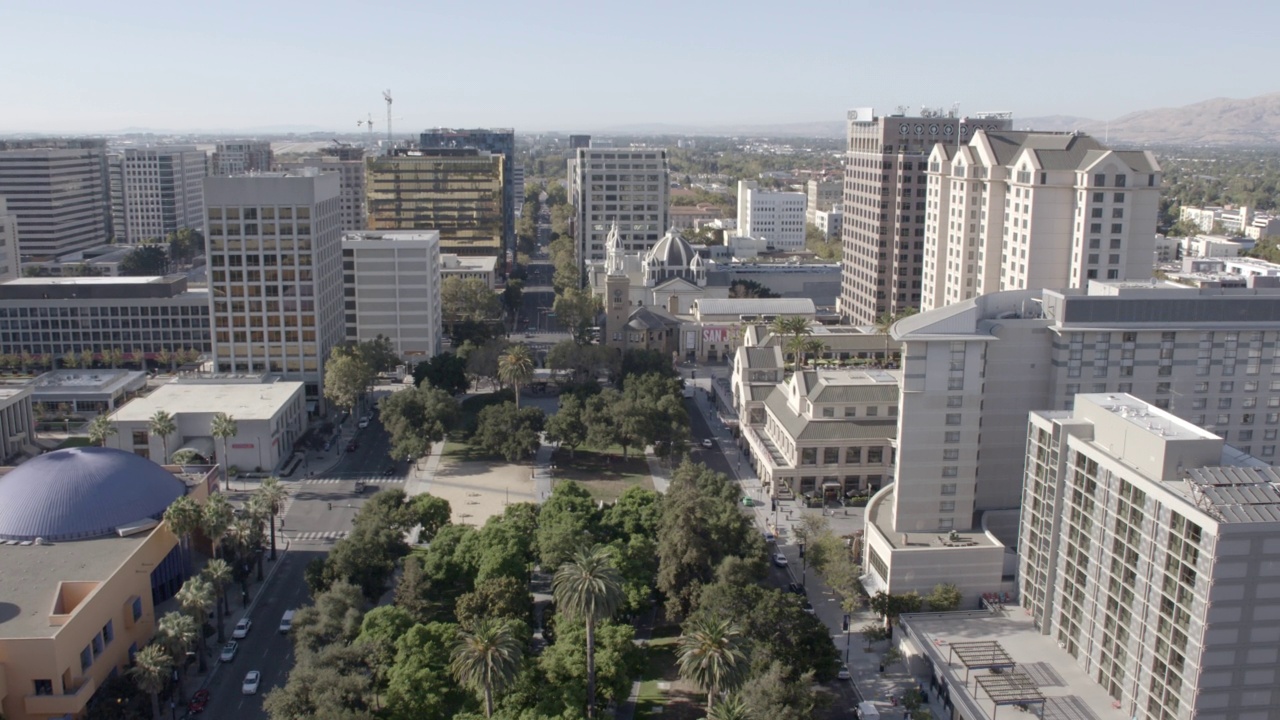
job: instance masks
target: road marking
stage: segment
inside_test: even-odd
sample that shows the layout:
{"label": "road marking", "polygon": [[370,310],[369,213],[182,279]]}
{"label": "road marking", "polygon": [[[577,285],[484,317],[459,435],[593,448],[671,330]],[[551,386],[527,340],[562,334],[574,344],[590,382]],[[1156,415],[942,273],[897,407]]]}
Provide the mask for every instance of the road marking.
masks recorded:
{"label": "road marking", "polygon": [[347,537],[350,531],[344,530],[339,531],[319,531],[295,532],[290,535],[290,539],[299,541],[316,540],[331,540],[335,541]]}
{"label": "road marking", "polygon": [[366,478],[311,478],[303,481],[299,484],[313,485],[324,484],[336,484],[356,481],[358,479],[370,484],[403,484],[406,479],[401,477],[370,476]]}

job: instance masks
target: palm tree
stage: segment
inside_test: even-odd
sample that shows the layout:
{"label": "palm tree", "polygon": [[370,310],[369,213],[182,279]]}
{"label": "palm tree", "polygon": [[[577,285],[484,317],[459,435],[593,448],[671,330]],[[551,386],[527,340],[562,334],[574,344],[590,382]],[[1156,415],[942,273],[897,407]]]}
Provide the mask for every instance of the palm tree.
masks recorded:
{"label": "palm tree", "polygon": [[617,609],[623,597],[619,573],[612,562],[608,548],[599,545],[577,549],[570,559],[557,570],[553,578],[553,593],[557,607],[568,617],[584,619],[586,628],[587,687],[587,717],[595,717],[595,683],[594,632],[596,622],[610,618]]}
{"label": "palm tree", "polygon": [[499,357],[498,366],[498,375],[501,382],[513,385],[515,392],[516,406],[519,410],[520,392],[520,387],[532,378],[534,366],[534,360],[528,347],[523,344],[517,344],[509,347],[505,353]]}
{"label": "palm tree", "polygon": [[918,313],[918,310],[914,308],[907,308],[895,314],[884,313],[877,318],[875,323],[875,327],[877,331],[885,336],[885,340],[884,363],[887,364],[890,360],[889,342],[890,340],[890,332],[894,324],[900,320]]}
{"label": "palm tree", "polygon": [[271,551],[270,558],[273,562],[276,558],[276,517],[279,513],[287,496],[287,492],[280,482],[279,478],[272,476],[262,481],[255,495],[260,500],[260,504],[266,509],[270,522],[270,541]]}
{"label": "palm tree", "polygon": [[204,630],[207,615],[214,605],[215,599],[213,588],[210,582],[202,577],[197,575],[187,579],[175,596],[181,608],[195,619],[199,632],[197,641],[200,673],[206,671],[205,635]]}
{"label": "palm tree", "polygon": [[[198,643],[200,630],[191,616],[178,612],[170,612],[161,617],[157,625],[157,631],[155,639],[175,661],[185,657],[188,651]],[[184,662],[174,662],[178,672],[179,696],[183,695],[182,685]]]}
{"label": "palm tree", "polygon": [[163,690],[165,682],[168,677],[169,667],[172,662],[170,657],[160,645],[152,644],[145,647],[136,653],[134,659],[134,666],[127,671],[140,690],[150,695],[152,707],[153,720],[160,720],[159,693]]}
{"label": "palm tree", "polygon": [[750,710],[739,694],[734,694],[727,696],[708,713],[707,720],[754,720]]}
{"label": "palm tree", "polygon": [[212,421],[211,433],[213,437],[222,441],[222,453],[219,458],[223,469],[224,481],[229,486],[229,465],[227,455],[227,440],[234,437],[238,434],[238,427],[233,417],[224,413],[218,412],[214,417]]}
{"label": "palm tree", "polygon": [[816,338],[809,337],[804,339],[800,346],[801,357],[808,357],[813,359],[815,368],[822,354],[826,351],[826,346],[824,342]]}
{"label": "palm tree", "polygon": [[178,537],[183,548],[185,574],[190,575],[191,568],[190,547],[193,533],[202,526],[202,510],[198,503],[189,496],[184,495],[175,499],[166,510],[163,517],[170,531]]}
{"label": "palm tree", "polygon": [[174,417],[170,414],[163,410],[157,410],[153,416],[149,419],[149,434],[161,437],[163,446],[163,456],[160,464],[164,464],[168,462],[169,458],[168,445],[168,437],[174,435],[178,430]]}
{"label": "palm tree", "polygon": [[206,502],[202,510],[200,525],[213,547],[212,549],[215,557],[222,557],[220,545],[234,519],[234,510],[223,493],[213,493]]}
{"label": "palm tree", "polygon": [[97,415],[90,424],[88,430],[88,435],[91,443],[101,447],[105,446],[106,441],[109,437],[117,434],[117,428],[108,415]]}
{"label": "palm tree", "polygon": [[733,621],[728,619],[696,617],[688,623],[677,645],[678,666],[681,677],[694,683],[708,692],[707,708],[710,713],[717,694],[736,687],[743,679],[747,668],[747,657],[742,648],[743,642],[740,630]]}
{"label": "palm tree", "polygon": [[499,693],[515,679],[521,659],[522,645],[505,622],[485,618],[470,632],[460,631],[457,643],[452,650],[450,669],[459,683],[483,694],[487,718],[492,716],[494,694]]}
{"label": "palm tree", "polygon": [[233,571],[231,565],[225,560],[221,558],[215,558],[208,561],[201,574],[211,585],[215,594],[215,602],[217,606],[215,613],[217,617],[217,635],[219,644],[224,643],[224,626],[223,617],[230,612],[224,591],[233,579]]}
{"label": "palm tree", "polygon": [[[251,499],[244,510],[239,513],[230,527],[228,533],[237,549],[237,557],[246,561],[253,559],[258,568],[258,581],[262,580],[260,560],[261,556],[260,550],[264,540],[262,528],[265,523],[265,512],[259,505],[256,499]],[[248,579],[246,574],[244,588],[247,593]]]}

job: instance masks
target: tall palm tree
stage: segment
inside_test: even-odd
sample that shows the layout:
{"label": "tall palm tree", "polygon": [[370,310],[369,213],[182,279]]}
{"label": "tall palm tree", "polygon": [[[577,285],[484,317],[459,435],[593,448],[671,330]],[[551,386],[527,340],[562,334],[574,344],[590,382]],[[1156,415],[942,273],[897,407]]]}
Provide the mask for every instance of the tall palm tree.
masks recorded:
{"label": "tall palm tree", "polygon": [[140,690],[150,695],[152,707],[153,720],[160,720],[159,693],[163,690],[165,682],[168,677],[169,667],[172,662],[171,658],[159,644],[152,644],[143,648],[135,654],[133,667],[129,669],[128,673],[133,679]]}
{"label": "tall palm tree", "polygon": [[270,523],[270,545],[271,551],[270,558],[273,562],[276,558],[276,517],[280,512],[287,497],[287,492],[280,482],[279,478],[272,476],[263,480],[255,494],[260,500],[260,504],[267,510]]}
{"label": "tall palm tree", "polygon": [[557,570],[553,578],[553,593],[557,606],[566,617],[584,619],[586,628],[587,687],[587,717],[595,717],[595,683],[594,632],[597,621],[610,618],[618,608],[623,597],[620,576],[612,561],[608,548],[601,545],[578,548],[568,561]]}
{"label": "tall palm tree", "polygon": [[520,395],[520,387],[531,380],[534,368],[534,360],[528,347],[522,343],[510,346],[498,359],[498,377],[504,383],[510,384],[514,387],[517,410],[519,409]]}
{"label": "tall palm tree", "polygon": [[208,561],[201,574],[211,585],[215,594],[215,599],[217,622],[216,626],[217,630],[218,643],[224,643],[224,615],[229,614],[229,606],[224,592],[233,579],[233,571],[231,566],[225,559],[215,558]]}
{"label": "tall palm tree", "polygon": [[678,668],[681,677],[696,684],[708,693],[707,705],[708,713],[713,709],[715,697],[721,692],[735,688],[744,678],[748,662],[746,655],[742,648],[743,642],[740,630],[734,622],[728,619],[696,617],[688,623],[677,645]]}
{"label": "tall palm tree", "polygon": [[168,438],[178,432],[175,418],[164,410],[157,410],[149,421],[149,434],[161,437],[163,446],[163,455],[160,464],[165,464],[169,461]]}
{"label": "tall palm tree", "polygon": [[511,631],[507,623],[491,619],[484,619],[470,632],[460,631],[457,643],[452,650],[450,669],[459,683],[483,694],[487,718],[493,716],[493,694],[499,693],[513,681],[517,675],[522,653],[522,643]]}
{"label": "tall palm tree", "polygon": [[[255,566],[262,553],[257,551],[262,547],[264,538],[263,527],[265,523],[265,513],[256,501],[251,500],[244,509],[236,517],[229,529],[228,534],[232,539],[237,551],[237,557],[246,563],[250,560],[255,560]],[[246,575],[245,580],[245,589],[247,593],[248,580]],[[260,567],[259,568],[258,580],[262,579]]]}
{"label": "tall palm tree", "polygon": [[105,446],[106,441],[109,437],[117,434],[117,429],[115,424],[108,415],[103,414],[95,417],[91,422],[88,429],[88,435],[91,443],[101,447]]}
{"label": "tall palm tree", "polygon": [[238,427],[233,417],[220,412],[215,414],[212,421],[211,434],[214,438],[222,440],[222,452],[219,459],[223,469],[224,481],[229,486],[229,464],[227,456],[227,440],[234,437],[238,434]]}
{"label": "tall palm tree", "polygon": [[206,651],[204,639],[205,635],[204,630],[208,613],[213,608],[215,601],[215,596],[211,582],[198,575],[187,579],[175,596],[181,608],[195,619],[199,631],[197,643],[200,673],[206,672]]}
{"label": "tall palm tree", "polygon": [[174,661],[178,671],[179,697],[184,694],[182,687],[185,663],[179,661],[198,643],[200,630],[191,616],[176,611],[167,613],[158,621],[155,642],[161,645]]}
{"label": "tall palm tree", "polygon": [[183,548],[185,571],[186,576],[191,574],[191,539],[195,531],[202,527],[202,509],[198,503],[189,496],[184,495],[177,498],[166,510],[163,517],[170,531],[178,537]]}
{"label": "tall palm tree", "polygon": [[808,337],[803,340],[800,346],[801,357],[813,358],[815,368],[817,361],[826,350],[826,345],[822,340],[812,337]]}
{"label": "tall palm tree", "polygon": [[221,557],[220,545],[234,519],[234,510],[223,493],[213,493],[203,506],[200,525],[203,531],[212,544],[214,557]]}
{"label": "tall palm tree", "polygon": [[737,693],[727,696],[708,713],[707,720],[753,720],[753,716],[745,702]]}

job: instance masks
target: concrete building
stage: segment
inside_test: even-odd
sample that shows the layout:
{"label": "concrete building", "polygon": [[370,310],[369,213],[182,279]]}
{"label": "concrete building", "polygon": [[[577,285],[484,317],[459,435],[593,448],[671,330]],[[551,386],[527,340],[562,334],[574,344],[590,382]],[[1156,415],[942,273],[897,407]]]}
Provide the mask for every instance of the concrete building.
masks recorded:
{"label": "concrete building", "polygon": [[1158,233],[1154,237],[1154,252],[1157,265],[1161,265],[1176,262],[1180,259],[1180,244],[1178,238],[1166,236]]}
{"label": "concrete building", "polygon": [[523,169],[516,166],[514,130],[509,128],[487,128],[464,129],[436,128],[422,132],[419,137],[419,148],[426,150],[449,148],[472,148],[503,156],[503,197],[502,202],[504,251],[515,251],[515,218],[518,202],[523,202]]}
{"label": "concrete building", "polygon": [[0,283],[17,278],[19,273],[20,263],[17,217],[8,210],[7,201],[0,196]]}
{"label": "concrete building", "polygon": [[[183,376],[161,386],[148,395],[127,403],[111,416],[118,432],[108,438],[107,445],[148,458],[166,461],[181,449],[191,448],[205,461],[237,468],[242,472],[270,472],[280,467],[292,455],[295,442],[308,427],[307,404],[302,383],[283,381],[273,375],[214,376]],[[221,458],[222,442],[212,436],[212,420],[217,413],[225,413],[235,420],[238,433],[226,441],[226,458]],[[172,415],[178,428],[177,434],[166,439],[152,435],[149,430],[150,420],[159,410]],[[169,457],[165,459],[166,443]]]}
{"label": "concrete building", "polygon": [[262,173],[250,176],[212,177],[205,180],[207,247],[213,328],[213,362],[218,373],[270,373],[305,383],[307,400],[316,407],[322,402],[323,366],[332,348],[344,341],[343,297],[339,176],[308,170],[297,173]]}
{"label": "concrete building", "polygon": [[841,204],[843,195],[843,182],[840,177],[834,178],[814,178],[807,181],[806,186],[806,222],[810,224],[817,224],[816,213],[828,211]]}
{"label": "concrete building", "polygon": [[797,192],[784,192],[760,190],[756,181],[744,181],[738,182],[737,205],[737,226],[740,234],[750,237],[765,239],[769,245],[778,250],[792,250],[805,247],[805,216],[806,194]]}
{"label": "concrete building", "polygon": [[841,317],[857,325],[871,325],[884,314],[898,315],[909,309],[918,309],[923,292],[923,265],[928,157],[937,143],[957,144],[967,142],[975,129],[1008,130],[1013,126],[1010,113],[988,113],[961,118],[925,108],[918,117],[909,117],[902,113],[878,117],[872,108],[860,108],[848,111],[848,146],[842,203],[843,219],[842,289],[838,311]]}
{"label": "concrete building", "polygon": [[672,206],[668,209],[670,228],[678,230],[688,230],[697,228],[708,222],[721,218],[723,214],[719,207],[708,203],[701,203],[694,206]]}
{"label": "concrete building", "polygon": [[811,222],[824,236],[829,241],[839,241],[842,235],[843,217],[842,207],[838,204],[827,210],[816,211]]}
{"label": "concrete building", "polygon": [[107,243],[112,234],[106,142],[99,139],[46,139],[42,140],[0,140],[0,197],[7,199],[8,209],[16,218],[21,255],[47,257]]}
{"label": "concrete building", "polygon": [[1111,151],[1092,137],[1071,133],[1013,132],[976,130],[965,145],[935,144],[928,158],[921,309],[931,309],[999,290],[1084,287],[1090,280],[1145,280],[1154,273],[1154,236],[1158,215],[1161,174],[1157,161],[1149,151]]}
{"label": "concrete building", "polygon": [[441,281],[451,277],[458,277],[462,279],[480,279],[492,290],[497,290],[497,267],[498,257],[469,257],[450,254],[440,254],[440,267]]}
{"label": "concrete building", "polygon": [[31,386],[23,384],[0,387],[0,456],[6,464],[11,464],[21,459],[35,457],[44,452],[35,442],[36,431],[33,402],[33,390]]}
{"label": "concrete building", "polygon": [[53,451],[0,474],[0,538],[6,542],[0,557],[0,576],[5,578],[4,602],[9,611],[0,616],[0,711],[10,720],[85,717],[86,708],[109,679],[125,672],[136,652],[155,636],[158,605],[176,594],[184,579],[184,564],[177,537],[161,522],[165,509],[177,498],[187,494],[201,502],[217,489],[216,468],[166,468],[114,448],[83,447]]}
{"label": "concrete building", "polygon": [[0,284],[0,354],[21,355],[25,353],[54,361],[69,352],[90,353],[100,360],[103,352],[112,349],[154,360],[158,353],[188,350],[203,353],[211,351],[210,294],[206,289],[189,289],[185,274],[159,277],[105,277],[21,278]]}
{"label": "concrete building", "polygon": [[1256,245],[1256,241],[1245,237],[1230,237],[1222,235],[1198,235],[1184,237],[1180,239],[1182,257],[1235,257],[1252,248]]}
{"label": "concrete building", "polygon": [[204,232],[203,180],[209,172],[207,154],[192,145],[159,146],[130,147],[109,156],[112,194],[113,227],[116,242],[136,243],[165,236],[179,229],[190,228]]}
{"label": "concrete building", "polygon": [[142,392],[147,386],[147,372],[119,369],[74,369],[66,367],[41,374],[30,382],[32,410],[46,416],[65,412],[87,419],[103,413],[110,413]]}
{"label": "concrete building", "polygon": [[274,154],[269,141],[233,141],[231,142],[218,142],[212,156],[210,165],[211,175],[220,176],[228,176],[256,172],[268,172],[274,170]]}
{"label": "concrete building", "polygon": [[452,149],[396,150],[392,155],[367,159],[366,196],[369,230],[388,231],[435,230],[439,232],[441,251],[459,255],[505,257],[505,197],[508,168],[504,154],[468,148]]}
{"label": "concrete building", "polygon": [[[415,362],[430,358],[440,352],[442,328],[440,240],[438,231],[346,233],[342,239],[342,249],[345,307],[346,341],[357,343],[382,336],[389,339],[401,358]],[[497,258],[475,258],[494,262]]]}
{"label": "concrete building", "polygon": [[1270,570],[1280,559],[1280,471],[1224,444],[1220,437],[1128,394],[1079,394],[1072,412],[1035,412],[1030,415],[1020,541],[1022,602],[1039,632],[1051,637],[1103,688],[1126,717],[1162,720],[1169,718],[1280,718],[1280,696],[1274,657],[1280,644],[1280,616],[1272,596],[1276,583]]}
{"label": "concrete building", "polygon": [[279,169],[286,171],[295,171],[307,168],[316,168],[321,172],[338,174],[340,178],[340,203],[341,231],[346,232],[364,230],[367,218],[367,212],[365,200],[366,178],[365,149],[358,147],[341,145],[323,149],[321,157],[308,157],[295,161],[279,163]]}
{"label": "concrete building", "polygon": [[669,169],[666,149],[647,148],[607,149],[592,147],[577,149],[569,160],[568,179],[569,199],[575,210],[574,227],[576,253],[584,278],[587,264],[606,260],[608,233],[616,223],[623,252],[642,253],[653,247],[669,227],[668,203]]}

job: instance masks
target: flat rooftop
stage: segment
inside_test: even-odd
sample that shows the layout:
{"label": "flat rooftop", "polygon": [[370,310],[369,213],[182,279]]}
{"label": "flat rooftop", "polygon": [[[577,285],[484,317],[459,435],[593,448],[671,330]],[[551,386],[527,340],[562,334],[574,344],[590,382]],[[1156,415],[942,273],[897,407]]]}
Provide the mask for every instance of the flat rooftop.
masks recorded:
{"label": "flat rooftop", "polygon": [[49,625],[49,619],[61,582],[105,582],[150,537],[150,531],[127,537],[112,536],[86,540],[55,543],[37,546],[0,543],[0,576],[4,581],[0,593],[0,638],[53,637],[62,626]]}
{"label": "flat rooftop", "polygon": [[955,540],[952,539],[952,531],[947,530],[899,532],[894,529],[892,521],[893,503],[892,497],[898,487],[890,486],[885,492],[882,500],[868,504],[866,522],[875,525],[885,539],[896,549],[955,547],[1002,547],[995,541],[982,530],[968,530],[954,531]]}
{"label": "flat rooftop", "polygon": [[147,422],[159,409],[177,415],[183,413],[208,413],[223,412],[240,421],[270,419],[295,395],[303,392],[303,382],[278,381],[266,383],[171,382],[161,386],[149,395],[129,402],[115,413],[114,420],[118,422]]}
{"label": "flat rooftop", "polygon": [[[950,697],[960,715],[970,720],[1000,717],[1042,717],[1048,720],[1106,720],[1128,718],[1098,684],[1088,677],[1073,657],[1066,653],[1051,636],[1042,635],[1019,607],[1007,606],[1004,610],[993,612],[984,611],[910,614],[901,616],[901,628],[932,663],[936,673],[950,689]],[[1034,705],[1026,716],[1005,705],[997,711],[984,691],[977,688],[978,678],[995,679],[1009,675],[1009,669],[997,674],[988,669],[966,668],[952,646],[956,643],[996,642],[1017,670],[1031,679],[1045,702],[1043,716]]]}
{"label": "flat rooftop", "polygon": [[35,395],[98,394],[111,394],[139,388],[146,384],[146,373],[119,369],[83,370],[64,369],[43,373],[32,381]]}

